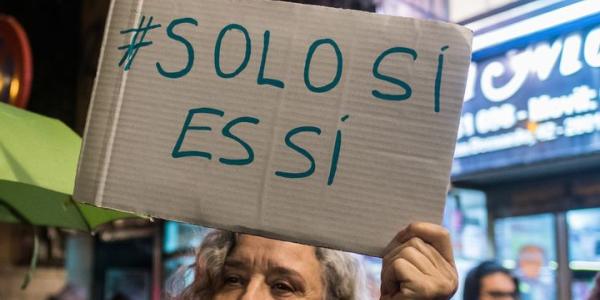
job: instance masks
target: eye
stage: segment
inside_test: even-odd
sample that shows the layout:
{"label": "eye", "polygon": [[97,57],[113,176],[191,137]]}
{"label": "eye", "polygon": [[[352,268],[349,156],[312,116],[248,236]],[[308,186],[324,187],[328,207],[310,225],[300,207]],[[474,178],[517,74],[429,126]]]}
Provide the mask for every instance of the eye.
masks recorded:
{"label": "eye", "polygon": [[241,285],[242,283],[242,278],[239,276],[234,274],[224,275],[224,279],[223,281],[225,285]]}
{"label": "eye", "polygon": [[294,293],[295,291],[295,289],[289,284],[285,282],[277,282],[272,285],[272,289],[274,290],[278,293]]}

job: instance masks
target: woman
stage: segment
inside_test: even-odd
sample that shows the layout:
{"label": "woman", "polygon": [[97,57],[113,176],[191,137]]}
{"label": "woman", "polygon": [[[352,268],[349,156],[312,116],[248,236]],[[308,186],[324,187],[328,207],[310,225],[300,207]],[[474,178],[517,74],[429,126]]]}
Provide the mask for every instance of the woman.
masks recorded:
{"label": "woman", "polygon": [[[332,300],[367,300],[364,274],[355,258],[348,253],[243,234],[239,234],[222,231],[215,231],[206,237],[197,254],[196,259],[194,280],[176,299],[229,300],[251,299],[258,300],[281,299]],[[457,285],[457,276],[452,255],[450,237],[445,229],[437,225],[426,223],[414,223],[398,233],[385,250],[383,258],[381,300],[418,299],[449,299],[455,292]]]}

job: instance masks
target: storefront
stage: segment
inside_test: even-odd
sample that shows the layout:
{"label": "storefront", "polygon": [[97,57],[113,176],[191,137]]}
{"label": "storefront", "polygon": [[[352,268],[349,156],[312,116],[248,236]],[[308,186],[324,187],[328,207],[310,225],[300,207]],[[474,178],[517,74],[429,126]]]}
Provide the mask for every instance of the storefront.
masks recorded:
{"label": "storefront", "polygon": [[[478,203],[487,203],[487,218],[463,218],[466,222],[454,226],[465,243],[474,237],[488,236],[491,245],[478,250],[469,248],[459,249],[467,261],[494,257],[520,277],[524,299],[584,299],[593,277],[600,269],[600,66],[600,8],[598,1],[533,1],[470,21],[466,25],[475,31],[474,50],[467,87],[452,172],[452,185],[484,192]],[[455,204],[465,202],[454,200],[454,206],[447,215],[466,210],[457,209]],[[454,193],[456,199],[464,198],[459,190]],[[465,223],[473,226],[467,234]],[[481,228],[488,228],[487,234],[481,234]],[[480,242],[476,248],[486,244]]]}

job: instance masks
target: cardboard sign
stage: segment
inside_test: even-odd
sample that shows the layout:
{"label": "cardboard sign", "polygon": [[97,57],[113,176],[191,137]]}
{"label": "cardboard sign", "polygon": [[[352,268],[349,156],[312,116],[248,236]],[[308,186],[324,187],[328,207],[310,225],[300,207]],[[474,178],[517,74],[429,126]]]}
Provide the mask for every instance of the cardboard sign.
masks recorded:
{"label": "cardboard sign", "polygon": [[441,222],[470,54],[471,31],[456,25],[299,4],[259,0],[147,1],[125,0],[112,3],[91,105],[74,198],[92,204],[165,218],[379,256],[396,232],[411,221]]}

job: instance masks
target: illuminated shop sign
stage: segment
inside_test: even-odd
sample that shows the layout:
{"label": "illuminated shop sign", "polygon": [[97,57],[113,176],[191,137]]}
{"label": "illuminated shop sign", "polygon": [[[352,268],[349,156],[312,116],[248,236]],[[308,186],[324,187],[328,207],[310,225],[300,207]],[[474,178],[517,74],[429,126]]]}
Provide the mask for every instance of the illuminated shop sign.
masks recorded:
{"label": "illuminated shop sign", "polygon": [[452,175],[459,175],[577,155],[600,151],[600,112],[598,103],[600,83],[600,26],[595,26],[529,44],[521,48],[509,51],[499,56],[489,57],[472,63],[470,70],[455,155]]}

